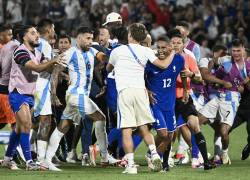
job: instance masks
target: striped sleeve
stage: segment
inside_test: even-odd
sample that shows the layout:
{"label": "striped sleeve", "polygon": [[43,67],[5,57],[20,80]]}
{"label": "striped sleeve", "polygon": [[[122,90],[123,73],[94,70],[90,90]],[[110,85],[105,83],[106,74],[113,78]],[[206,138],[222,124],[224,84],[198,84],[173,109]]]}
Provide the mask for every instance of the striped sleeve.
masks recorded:
{"label": "striped sleeve", "polygon": [[26,63],[31,60],[31,58],[29,54],[26,50],[22,49],[20,49],[14,52],[14,61],[18,64],[23,65],[21,66],[25,66]]}

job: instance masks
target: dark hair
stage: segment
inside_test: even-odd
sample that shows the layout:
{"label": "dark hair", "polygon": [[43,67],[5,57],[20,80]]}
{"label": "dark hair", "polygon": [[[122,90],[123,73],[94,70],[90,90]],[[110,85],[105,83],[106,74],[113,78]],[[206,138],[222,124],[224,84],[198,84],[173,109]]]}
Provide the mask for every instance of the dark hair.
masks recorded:
{"label": "dark hair", "polygon": [[58,42],[61,38],[62,39],[67,38],[71,44],[71,39],[69,35],[65,34],[61,34],[57,39]]}
{"label": "dark hair", "polygon": [[176,26],[182,26],[187,29],[189,30],[189,25],[187,21],[180,21],[176,23]]}
{"label": "dark hair", "polygon": [[118,43],[119,42],[122,44],[127,44],[128,38],[128,31],[126,27],[122,26],[118,28],[117,28],[115,32],[113,32],[113,35],[118,39]]}
{"label": "dark hair", "polygon": [[93,39],[96,40],[100,34],[100,30],[97,28],[95,29],[94,30],[93,35]]}
{"label": "dark hair", "polygon": [[44,18],[46,19],[41,19],[37,25],[37,28],[38,32],[42,34],[46,32],[46,28],[49,27],[51,27],[53,25],[53,21],[50,19]]}
{"label": "dark hair", "polygon": [[82,26],[78,28],[77,31],[77,35],[87,33],[93,34],[94,33],[92,29],[86,26]]}
{"label": "dark hair", "polygon": [[9,24],[4,24],[0,25],[0,32],[4,32],[4,31],[12,29],[12,26]]}
{"label": "dark hair", "polygon": [[175,29],[170,29],[167,34],[167,35],[170,39],[174,37],[182,38],[183,40],[183,37],[181,33],[178,29],[174,28]]}
{"label": "dark hair", "polygon": [[240,39],[234,39],[232,42],[232,47],[237,47],[244,46],[244,42]]}
{"label": "dark hair", "polygon": [[23,25],[21,24],[15,24],[13,27],[13,33],[12,31],[13,35],[13,39],[20,40],[20,34],[19,36],[20,32],[21,28],[22,30]]}
{"label": "dark hair", "polygon": [[159,41],[163,41],[169,43],[170,41],[169,37],[164,35],[165,36],[161,36],[156,40]]}
{"label": "dark hair", "polygon": [[221,44],[216,44],[218,45],[215,45],[212,49],[213,52],[217,52],[221,50],[225,51],[226,52],[227,51],[227,47],[226,46]]}
{"label": "dark hair", "polygon": [[19,30],[18,28],[18,33],[20,40],[19,38],[20,42],[24,43],[22,42],[24,41],[23,38],[30,28],[31,28],[35,27],[31,25],[20,25]]}
{"label": "dark hair", "polygon": [[143,24],[139,23],[135,23],[131,24],[128,28],[128,33],[129,31],[133,39],[137,41],[137,42],[141,42],[142,41],[146,38],[147,34],[146,28]]}

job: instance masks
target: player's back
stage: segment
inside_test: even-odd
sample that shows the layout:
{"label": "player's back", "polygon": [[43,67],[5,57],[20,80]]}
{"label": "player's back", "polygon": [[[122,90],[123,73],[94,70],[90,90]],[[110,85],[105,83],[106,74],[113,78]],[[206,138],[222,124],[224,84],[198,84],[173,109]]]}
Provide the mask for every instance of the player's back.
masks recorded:
{"label": "player's back", "polygon": [[[153,50],[149,48],[141,46],[142,45],[136,44],[131,44],[127,45],[123,45],[113,50],[110,57],[110,62],[112,62],[114,66],[115,74],[115,78],[117,86],[117,90],[119,91],[125,88],[145,88],[144,73],[145,66],[148,60],[152,61],[152,62],[157,59],[154,54]],[[129,48],[130,46],[131,50]]]}

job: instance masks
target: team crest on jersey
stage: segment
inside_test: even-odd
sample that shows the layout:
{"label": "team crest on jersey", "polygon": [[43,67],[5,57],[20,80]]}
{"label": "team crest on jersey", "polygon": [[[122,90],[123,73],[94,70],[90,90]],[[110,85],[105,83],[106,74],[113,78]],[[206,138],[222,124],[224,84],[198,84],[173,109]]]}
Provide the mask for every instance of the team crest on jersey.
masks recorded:
{"label": "team crest on jersey", "polygon": [[176,66],[173,66],[173,72],[176,72]]}

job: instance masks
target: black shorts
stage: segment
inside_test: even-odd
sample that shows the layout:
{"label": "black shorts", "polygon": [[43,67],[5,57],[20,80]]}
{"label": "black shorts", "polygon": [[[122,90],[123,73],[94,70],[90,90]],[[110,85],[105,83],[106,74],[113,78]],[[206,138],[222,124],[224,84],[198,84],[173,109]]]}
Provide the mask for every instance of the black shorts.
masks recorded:
{"label": "black shorts", "polygon": [[175,109],[176,119],[178,119],[179,115],[183,115],[182,116],[185,121],[187,121],[187,118],[191,115],[198,116],[198,113],[194,106],[193,101],[191,97],[189,97],[189,99],[186,105],[182,102],[182,98],[177,98],[176,101]]}
{"label": "black shorts", "polygon": [[244,109],[240,107],[239,106],[237,113],[235,117],[234,122],[231,128],[231,131],[239,126],[245,122],[248,123],[250,123],[250,109]]}

